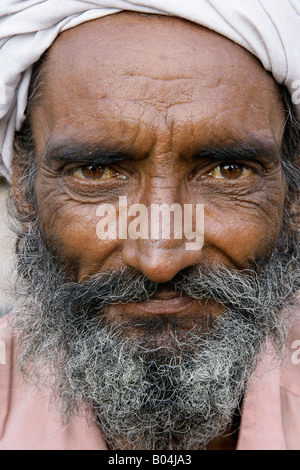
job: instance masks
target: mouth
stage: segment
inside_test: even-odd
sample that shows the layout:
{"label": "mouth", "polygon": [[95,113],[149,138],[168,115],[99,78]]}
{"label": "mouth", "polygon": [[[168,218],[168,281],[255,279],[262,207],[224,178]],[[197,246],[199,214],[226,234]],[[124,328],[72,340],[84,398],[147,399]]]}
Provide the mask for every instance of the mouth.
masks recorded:
{"label": "mouth", "polygon": [[183,295],[179,295],[178,293],[174,292],[166,291],[155,293],[149,300],[135,303],[134,309],[137,314],[143,315],[177,315],[193,311],[199,309],[200,304],[199,301],[195,300]]}
{"label": "mouth", "polygon": [[184,295],[181,295],[174,291],[161,291],[156,293],[149,299],[144,301],[122,305],[122,309],[125,315],[127,313],[132,315],[132,311],[137,316],[174,315],[179,315],[194,314],[202,310],[206,302],[204,301],[196,300]]}

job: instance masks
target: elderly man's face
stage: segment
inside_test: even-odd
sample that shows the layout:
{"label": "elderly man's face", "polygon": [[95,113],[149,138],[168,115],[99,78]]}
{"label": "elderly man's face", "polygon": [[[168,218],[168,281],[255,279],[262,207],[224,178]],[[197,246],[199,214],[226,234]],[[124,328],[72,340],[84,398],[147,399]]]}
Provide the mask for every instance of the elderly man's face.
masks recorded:
{"label": "elderly man's face", "polygon": [[[47,62],[42,96],[33,114],[33,133],[38,159],[36,190],[41,226],[49,246],[57,252],[66,265],[70,276],[77,281],[100,272],[116,271],[125,266],[138,270],[155,282],[166,283],[183,269],[196,264],[211,266],[221,265],[241,269],[248,268],[251,261],[265,255],[277,238],[280,229],[285,192],[285,185],[280,163],[280,148],[284,118],[278,91],[273,79],[250,54],[223,37],[199,27],[176,19],[154,18],[146,19],[131,15],[120,15],[85,24],[62,35],[52,47]],[[97,221],[96,210],[99,204],[109,203],[118,208],[119,196],[127,196],[128,205],[139,203],[149,208],[153,203],[205,204],[205,235],[203,248],[191,251],[185,249],[185,240],[120,239],[104,241],[98,238],[96,232]],[[172,313],[187,317],[202,314],[199,303],[180,298],[167,300],[158,299],[134,308],[121,306],[110,307],[114,320],[118,315]],[[108,152],[112,163],[102,164]],[[242,148],[247,145],[255,150],[250,153]],[[219,305],[213,305],[215,314],[219,312]],[[222,153],[213,149],[229,149]],[[87,148],[94,151],[89,155]]]}
{"label": "elderly man's face", "polygon": [[[28,358],[44,356],[59,365],[58,387],[63,397],[70,396],[72,383],[75,397],[82,396],[90,403],[113,446],[125,448],[124,441],[137,448],[144,442],[145,448],[179,448],[204,446],[230,422],[234,407],[238,405],[258,351],[269,333],[278,330],[277,313],[283,305],[276,292],[291,291],[293,272],[282,269],[282,258],[269,265],[281,234],[286,194],[286,183],[281,164],[281,148],[284,123],[284,111],[277,85],[252,55],[225,38],[198,26],[175,18],[147,17],[127,13],[89,22],[62,34],[50,49],[43,70],[41,84],[31,109],[31,125],[36,156],[35,196],[39,225],[46,247],[35,246],[37,258],[35,269],[24,269],[25,277],[32,277],[28,292],[34,291],[40,303],[29,321],[20,316],[22,333],[28,331],[31,342],[25,341]],[[153,204],[204,205],[205,222],[204,245],[194,250],[186,250],[186,239],[120,238],[101,240],[97,234],[97,209],[100,204],[112,204],[118,210],[120,196],[126,196],[128,205],[141,204],[148,209]],[[46,271],[40,275],[40,252],[58,256],[67,274],[67,285],[58,283],[59,273]],[[260,262],[268,267],[266,278],[254,276],[249,285],[245,279]],[[66,366],[62,367],[57,354],[59,348],[66,352]],[[126,283],[122,277],[107,280],[107,276],[121,273],[130,273]],[[23,252],[24,259],[32,263],[34,248]],[[86,279],[99,280],[95,292]],[[104,318],[109,331],[94,323]],[[206,275],[215,269],[222,268],[214,278]],[[210,333],[210,324],[217,324],[216,332]],[[43,286],[35,286],[37,273]],[[121,324],[118,338],[114,337],[116,327]]]}

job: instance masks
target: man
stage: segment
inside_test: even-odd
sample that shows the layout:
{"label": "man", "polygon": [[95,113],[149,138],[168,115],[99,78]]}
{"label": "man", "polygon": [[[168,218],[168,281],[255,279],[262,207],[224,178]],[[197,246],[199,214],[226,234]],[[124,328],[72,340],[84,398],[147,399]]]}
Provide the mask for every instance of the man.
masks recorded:
{"label": "man", "polygon": [[[289,311],[299,286],[299,251],[296,222],[299,169],[298,165],[300,134],[292,95],[293,72],[283,87],[276,80],[281,64],[270,74],[253,54],[221,33],[222,23],[213,31],[206,28],[207,2],[203,2],[203,26],[192,21],[194,2],[188,2],[186,15],[157,15],[159,5],[133,8],[131,2],[111,2],[110,6],[119,8],[122,3],[139,12],[114,12],[102,18],[84,5],[88,14],[77,23],[70,5],[71,25],[49,42],[50,22],[58,23],[58,10],[49,8],[50,17],[39,17],[48,34],[40,33],[42,56],[32,69],[20,83],[18,107],[5,115],[5,135],[2,153],[3,167],[12,184],[11,213],[17,225],[17,305],[14,312],[3,319],[1,340],[6,352],[1,369],[0,448],[89,449],[213,449],[300,448],[298,424],[294,422],[291,409],[299,411],[299,375],[296,355],[291,356],[297,340],[297,324]],[[141,232],[146,222],[153,223],[148,211],[156,204],[180,208],[185,221],[187,207],[204,206],[204,243],[187,250],[188,232],[175,237],[177,218],[170,225],[170,237]],[[9,134],[14,119],[21,114],[22,86],[28,88],[27,75],[31,77],[25,121],[14,137],[15,152],[13,160],[8,160]],[[115,236],[107,236],[96,228],[105,212],[123,217],[120,202],[126,201],[126,231],[119,216]],[[299,13],[290,2],[279,2],[299,26]],[[134,220],[136,203],[145,216]],[[281,368],[276,361],[283,359],[285,344],[288,352]],[[277,31],[282,19],[274,14]],[[215,2],[216,13],[223,9]]]}

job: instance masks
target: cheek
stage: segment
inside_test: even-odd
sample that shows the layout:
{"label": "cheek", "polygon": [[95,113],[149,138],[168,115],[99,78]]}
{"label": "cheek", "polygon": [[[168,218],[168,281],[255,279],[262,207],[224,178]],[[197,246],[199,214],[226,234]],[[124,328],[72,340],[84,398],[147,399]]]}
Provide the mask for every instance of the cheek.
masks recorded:
{"label": "cheek", "polygon": [[274,245],[278,238],[281,229],[282,223],[284,200],[284,195],[279,191],[271,197],[257,198],[257,202],[254,197],[252,200],[241,199],[230,204],[227,202],[222,204],[221,201],[206,204],[205,221],[205,243],[208,251],[212,249],[240,269],[247,268],[253,259],[258,259],[264,257]]}
{"label": "cheek", "polygon": [[40,212],[40,218],[41,228],[46,241],[51,251],[57,255],[65,267],[69,277],[76,281],[84,276],[91,275],[100,270],[110,270],[115,269],[114,258],[114,254],[118,252],[119,246],[118,240],[101,240],[97,234],[97,225],[100,218],[96,215],[97,205],[91,204],[81,204],[68,201],[58,201],[47,208],[43,203]]}
{"label": "cheek", "polygon": [[277,236],[262,222],[251,220],[247,218],[243,218],[242,214],[236,217],[231,214],[223,214],[217,220],[215,216],[206,218],[205,233],[205,238],[206,246],[214,249],[237,267],[241,269],[245,268],[252,259],[264,256]]}

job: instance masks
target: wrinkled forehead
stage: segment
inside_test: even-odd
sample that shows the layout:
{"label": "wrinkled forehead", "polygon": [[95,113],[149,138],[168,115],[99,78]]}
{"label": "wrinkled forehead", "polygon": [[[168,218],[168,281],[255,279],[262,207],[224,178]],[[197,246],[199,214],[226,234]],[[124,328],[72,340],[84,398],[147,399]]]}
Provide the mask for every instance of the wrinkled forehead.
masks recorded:
{"label": "wrinkled forehead", "polygon": [[137,67],[142,66],[150,69],[157,60],[165,73],[179,70],[186,67],[192,68],[196,65],[194,61],[201,57],[212,64],[214,60],[213,48],[218,55],[219,62],[224,60],[233,66],[240,64],[241,60],[263,69],[258,60],[243,48],[237,45],[229,39],[211,30],[181,18],[151,14],[147,15],[136,13],[123,12],[84,23],[65,32],[61,33],[50,48],[49,61],[55,66],[81,62],[82,67],[90,64],[90,59],[94,59],[98,63],[114,66],[116,61],[118,65],[124,65],[134,58]]}
{"label": "wrinkled forehead", "polygon": [[[257,107],[257,116],[251,119],[264,119],[263,127],[268,123],[279,141],[281,137],[284,116],[277,118],[281,109],[279,89],[273,78],[254,56],[228,39],[210,30],[179,18],[123,12],[85,23],[61,34],[51,47],[48,53],[43,72],[44,83],[41,104],[47,111],[47,118],[50,129],[55,120],[62,120],[63,116],[72,115],[82,108],[82,115],[87,116],[87,106],[91,105],[91,113],[94,117],[99,111],[97,101],[103,107],[106,99],[113,99],[125,109],[126,103],[137,104],[142,102],[143,106],[153,106],[156,112],[168,111],[176,105],[189,103],[209,112],[212,106],[220,106],[219,115],[227,108],[237,109],[243,106],[253,110]],[[210,119],[204,112],[203,119]]]}
{"label": "wrinkled forehead", "polygon": [[155,78],[168,80],[187,73],[198,78],[203,77],[208,69],[211,76],[219,76],[219,69],[226,80],[226,68],[232,69],[239,68],[245,69],[245,80],[251,68],[252,72],[249,82],[254,76],[258,86],[268,85],[272,88],[276,87],[273,77],[266,72],[258,60],[250,53],[230,40],[208,29],[180,18],[124,12],[84,23],[59,35],[50,49],[48,56],[48,72],[52,78],[64,71],[74,78],[79,77],[88,79],[97,68],[100,74],[107,69],[113,74],[119,70],[119,74],[111,76],[112,83],[117,81],[126,70],[136,76],[143,73],[151,75]]}

